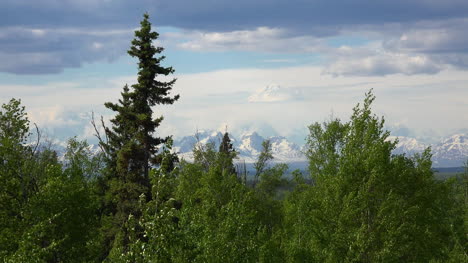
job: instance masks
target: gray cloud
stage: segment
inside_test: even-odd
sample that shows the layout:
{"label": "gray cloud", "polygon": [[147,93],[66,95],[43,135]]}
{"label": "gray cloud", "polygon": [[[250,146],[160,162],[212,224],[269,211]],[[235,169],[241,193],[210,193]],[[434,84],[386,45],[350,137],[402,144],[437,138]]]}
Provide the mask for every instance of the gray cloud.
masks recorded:
{"label": "gray cloud", "polygon": [[423,54],[428,57],[433,61],[441,65],[445,64],[464,69],[468,68],[468,19],[452,19],[445,21],[427,21],[418,23],[412,28],[388,39],[383,42],[383,48],[391,52],[418,54]]}
{"label": "gray cloud", "polygon": [[286,29],[263,27],[259,27],[252,30],[242,30],[226,32],[209,32],[184,30],[184,32],[170,33],[166,34],[164,39],[166,43],[171,44],[181,49],[193,51],[233,51],[231,50],[244,51],[277,52],[290,53],[317,52],[326,46],[323,39],[305,35],[299,36],[289,35]]}
{"label": "gray cloud", "polygon": [[429,57],[422,54],[400,53],[394,53],[379,49],[373,49],[369,47],[361,47],[357,48],[345,47],[341,47],[332,54],[329,63],[324,70],[323,74],[330,74],[336,76],[344,75],[351,76],[381,76],[400,73],[405,75],[424,74],[433,74],[441,71],[445,65],[433,60]]}
{"label": "gray cloud", "polygon": [[[364,0],[345,1],[335,0],[256,0],[221,1],[203,0],[196,1],[182,0],[61,0],[3,0],[0,4],[0,71],[21,74],[57,73],[65,68],[78,67],[87,62],[113,59],[124,54],[132,34],[115,30],[120,28],[124,31],[137,27],[142,14],[149,11],[155,24],[159,26],[173,26],[192,32],[191,39],[179,44],[182,48],[193,50],[256,50],[260,46],[271,52],[297,49],[301,52],[312,52],[323,51],[321,39],[355,30],[367,30],[371,34],[386,38],[383,47],[389,51],[408,55],[433,53],[428,59],[439,64],[452,64],[458,67],[467,67],[468,60],[459,53],[466,53],[467,35],[464,31],[468,14],[468,2],[464,0],[400,0],[386,1]],[[399,71],[399,66],[384,65],[376,59],[372,63],[381,67],[373,73]],[[414,70],[406,69],[406,73],[437,72],[438,68],[426,65]],[[278,30],[265,35],[258,29]],[[214,34],[219,34],[223,38],[218,40]],[[458,21],[464,21],[462,26],[457,26]]]}
{"label": "gray cloud", "polygon": [[65,68],[80,67],[82,63],[103,60],[112,60],[121,56],[125,51],[132,33],[132,30],[122,31],[97,31],[92,29],[76,28],[48,29],[40,28],[11,27],[9,28],[0,28],[0,71],[18,74],[29,74],[56,73],[60,72]]}
{"label": "gray cloud", "polygon": [[314,29],[318,32],[325,27],[329,29],[348,25],[419,21],[424,20],[440,20],[457,17],[466,17],[468,13],[468,2],[461,0],[400,0],[386,1],[364,0],[345,1],[337,0],[240,0],[236,1],[224,0],[219,1],[205,0],[192,1],[188,0],[85,0],[37,0],[33,1],[21,0],[4,0],[0,6],[0,25],[42,25],[48,26],[60,24],[69,26],[84,25],[123,25],[134,24],[135,19],[139,18],[143,12],[147,11],[154,14],[159,24],[191,29],[214,31],[231,31],[262,26],[273,27],[285,27],[291,29]]}

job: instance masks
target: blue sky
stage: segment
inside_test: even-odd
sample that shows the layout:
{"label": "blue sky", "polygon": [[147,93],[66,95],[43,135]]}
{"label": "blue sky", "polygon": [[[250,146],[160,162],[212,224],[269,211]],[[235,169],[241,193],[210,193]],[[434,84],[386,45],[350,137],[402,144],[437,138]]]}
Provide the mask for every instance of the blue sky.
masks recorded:
{"label": "blue sky", "polygon": [[396,134],[417,137],[429,141],[468,129],[468,0],[356,0],[352,1],[334,0],[263,0],[251,1],[125,0],[2,0],[0,6],[0,103],[7,102],[11,97],[21,98],[28,111],[30,119],[38,124],[50,137],[62,139],[76,135],[82,138],[93,139],[93,130],[89,123],[91,111],[108,119],[113,115],[102,107],[104,102],[117,100],[123,85],[135,83],[136,63],[126,53],[143,13],[149,12],[154,29],[161,34],[157,44],[165,47],[165,64],[176,68],[174,93],[179,93],[182,99],[174,105],[156,108],[155,112],[166,117],[158,133],[177,137],[192,134],[198,129],[224,129],[226,125],[234,133],[257,130],[264,135],[284,135],[302,144],[309,124],[326,120],[332,115],[346,120],[355,104],[362,100],[365,92],[372,88],[377,97],[375,111],[386,118],[387,124]]}

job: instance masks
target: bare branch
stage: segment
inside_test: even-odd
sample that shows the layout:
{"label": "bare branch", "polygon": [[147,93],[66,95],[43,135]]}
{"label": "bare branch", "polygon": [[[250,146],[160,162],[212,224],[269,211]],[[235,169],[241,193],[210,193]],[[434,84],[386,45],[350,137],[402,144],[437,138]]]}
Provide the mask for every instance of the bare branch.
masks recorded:
{"label": "bare branch", "polygon": [[108,130],[106,126],[102,115],[101,117],[101,124],[105,131],[106,140],[106,144],[108,143],[109,139],[108,140],[108,135],[107,130]]}
{"label": "bare branch", "polygon": [[[94,137],[95,135],[98,140],[99,140],[99,146],[102,152],[108,155],[110,154],[108,152],[103,145],[105,145],[109,142],[108,141],[107,133],[105,133],[105,142],[103,139],[95,121],[94,112],[92,112],[92,116],[91,123],[95,131]],[[101,124],[104,129],[106,128],[104,124],[104,121],[102,115],[101,118]]]}
{"label": "bare branch", "polygon": [[35,155],[40,143],[41,137],[41,133],[36,123],[33,123],[35,127],[37,135],[37,141],[35,146],[32,152],[33,155]]}

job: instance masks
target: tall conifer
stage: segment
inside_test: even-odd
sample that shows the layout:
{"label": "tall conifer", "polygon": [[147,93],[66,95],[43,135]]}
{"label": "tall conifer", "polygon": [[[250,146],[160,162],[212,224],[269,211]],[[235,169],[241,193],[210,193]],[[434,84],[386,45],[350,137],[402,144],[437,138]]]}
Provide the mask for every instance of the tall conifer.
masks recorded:
{"label": "tall conifer", "polygon": [[170,92],[176,80],[163,81],[158,79],[162,76],[168,76],[174,72],[173,67],[163,67],[160,63],[164,60],[165,56],[158,56],[164,49],[160,47],[155,47],[153,43],[160,35],[152,30],[148,14],[144,14],[144,18],[141,22],[141,28],[135,32],[135,37],[127,54],[138,59],[138,82],[129,88],[126,84],[121,94],[123,98],[117,103],[105,103],[106,107],[116,112],[116,116],[111,121],[112,127],[106,129],[107,142],[102,145],[109,155],[109,171],[107,177],[107,206],[111,224],[106,231],[107,244],[124,251],[128,248],[128,233],[124,226],[130,214],[137,218],[142,214],[138,205],[139,198],[143,193],[148,200],[151,196],[150,190],[149,170],[154,165],[158,165],[159,159],[156,155],[160,144],[165,143],[168,139],[153,136],[162,121],[163,116],[153,119],[153,106],[164,104],[172,104],[178,99],[179,95],[171,96]]}

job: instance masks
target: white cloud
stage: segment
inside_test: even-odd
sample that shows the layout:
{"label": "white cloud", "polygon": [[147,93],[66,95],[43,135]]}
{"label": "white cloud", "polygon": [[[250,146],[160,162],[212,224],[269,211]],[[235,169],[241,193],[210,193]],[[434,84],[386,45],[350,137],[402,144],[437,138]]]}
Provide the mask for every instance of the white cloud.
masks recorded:
{"label": "white cloud", "polygon": [[[468,96],[468,75],[466,71],[447,69],[432,75],[406,75],[400,74],[389,76],[340,76],[322,75],[324,67],[314,66],[304,66],[273,69],[235,69],[192,74],[180,74],[172,92],[181,94],[181,99],[174,104],[155,108],[155,116],[163,115],[165,118],[158,133],[162,136],[173,135],[177,137],[192,134],[198,129],[214,129],[228,125],[229,132],[240,132],[251,127],[261,127],[271,133],[299,138],[298,130],[314,122],[326,120],[332,111],[336,117],[347,119],[350,115],[353,106],[362,100],[365,92],[373,87],[377,98],[374,108],[377,115],[385,115],[388,125],[398,123],[403,124],[416,134],[432,129],[437,129],[441,134],[448,133],[453,130],[466,128],[468,116],[460,112],[468,112],[468,106],[465,101]],[[18,86],[8,89],[1,85],[2,95],[6,90],[9,97],[22,97],[23,103],[31,114],[31,119],[41,127],[65,128],[68,136],[76,135],[91,136],[92,132],[89,126],[89,118],[79,114],[94,111],[97,116],[104,114],[108,120],[112,113],[104,109],[103,103],[107,101],[117,102],[124,82],[133,83],[134,76],[115,79],[105,79],[97,80],[96,86],[105,88],[81,88],[87,85],[79,82],[84,79],[70,80],[79,83],[70,86],[62,84],[62,88],[55,89],[56,82],[41,86]],[[270,83],[282,83],[282,87],[267,93],[268,89],[258,90],[259,87],[265,87]],[[0,97],[1,101],[7,101],[7,97]],[[260,102],[277,101],[270,103],[252,103]]]}
{"label": "white cloud", "polygon": [[287,30],[279,28],[259,27],[252,30],[244,30],[224,32],[214,32],[192,31],[186,30],[182,32],[172,33],[165,34],[166,41],[175,45],[181,49],[193,51],[230,51],[234,50],[241,51],[280,52],[292,52],[296,53],[303,52],[312,52],[320,50],[323,46],[322,40],[316,37],[303,35],[299,36],[290,35]]}
{"label": "white cloud", "polygon": [[[164,36],[167,45],[191,51],[247,51],[254,52],[315,54],[320,56],[320,62],[328,65],[324,73],[335,75],[375,75],[404,74],[408,75],[421,74],[434,74],[448,67],[468,68],[468,36],[465,32],[468,25],[468,19],[459,19],[452,19],[428,21],[420,21],[409,23],[397,23],[369,25],[356,25],[344,28],[331,35],[318,36],[304,32],[292,32],[284,28],[259,27],[251,30],[242,30],[223,32],[186,31],[169,33]],[[287,62],[291,63],[298,62],[287,58],[277,59],[271,59],[262,61],[268,63]],[[335,47],[331,44],[336,36],[346,45]],[[347,41],[352,44],[353,38],[363,39],[361,43],[353,46],[346,46]]]}
{"label": "white cloud", "polygon": [[400,30],[402,31],[385,38],[384,45],[385,49],[396,50],[402,52],[410,52],[439,53],[451,53],[456,52],[467,53],[468,37],[466,33],[466,29],[468,25],[468,18],[462,19],[453,19],[442,21],[423,21],[416,23],[408,28]]}
{"label": "white cloud", "polygon": [[394,53],[382,50],[375,50],[377,51],[367,50],[354,52],[354,48],[342,47],[342,49],[347,49],[347,51],[340,54],[335,55],[331,62],[324,71],[325,74],[331,74],[335,76],[342,75],[368,76],[377,75],[383,76],[393,74],[403,74],[407,75],[424,74],[434,74],[444,69],[446,65],[439,63],[428,56],[423,54]]}
{"label": "white cloud", "polygon": [[[259,122],[272,127],[282,136],[297,133],[297,129],[313,122],[325,120],[331,112],[338,117],[344,119],[349,117],[352,107],[362,100],[365,92],[372,88],[377,96],[375,107],[377,115],[385,115],[389,124],[403,123],[417,133],[433,128],[435,122],[442,133],[466,126],[468,116],[460,116],[460,112],[468,111],[467,105],[462,98],[468,97],[466,86],[468,79],[466,72],[448,69],[432,75],[414,75],[370,76],[340,76],[322,75],[323,67],[291,67],[276,69],[243,69],[179,75],[174,91],[181,94],[181,100],[169,108],[163,108],[161,114],[165,116],[165,121],[178,127],[177,136],[192,133],[197,129],[215,129],[226,122],[232,131],[242,129]],[[269,83],[283,83],[286,88],[280,88],[278,94],[264,94],[258,87],[265,87]],[[283,100],[295,89],[300,90],[300,100]],[[249,99],[256,102],[281,101],[281,103],[249,103]],[[215,92],[219,96],[212,96]]]}

